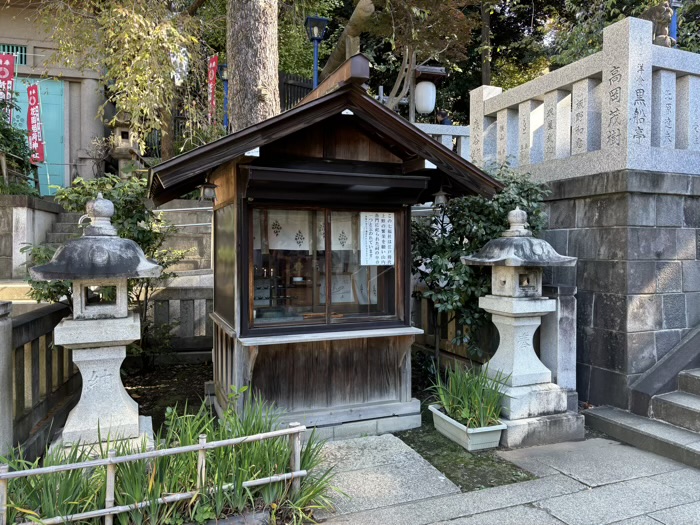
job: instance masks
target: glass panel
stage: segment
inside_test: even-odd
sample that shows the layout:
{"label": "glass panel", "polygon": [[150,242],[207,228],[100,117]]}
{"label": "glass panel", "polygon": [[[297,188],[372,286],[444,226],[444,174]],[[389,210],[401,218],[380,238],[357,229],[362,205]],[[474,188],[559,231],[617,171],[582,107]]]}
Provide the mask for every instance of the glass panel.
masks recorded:
{"label": "glass panel", "polygon": [[251,297],[252,327],[285,324],[310,324],[326,322],[326,308],[320,297],[321,282],[324,277],[325,259],[324,231],[325,215],[323,211],[291,210],[266,210],[254,209],[252,224],[253,235],[252,258],[252,284]]}
{"label": "glass panel", "polygon": [[214,282],[214,311],[231,325],[235,327],[235,320],[236,302],[234,294],[234,285],[236,274],[237,253],[236,244],[236,208],[232,204],[214,211],[214,268],[215,275]]}
{"label": "glass panel", "polygon": [[[335,212],[331,213],[331,322],[356,322],[363,318],[392,317],[396,315],[395,306],[395,218],[393,213],[355,212]],[[325,295],[324,285],[321,284],[321,296]]]}

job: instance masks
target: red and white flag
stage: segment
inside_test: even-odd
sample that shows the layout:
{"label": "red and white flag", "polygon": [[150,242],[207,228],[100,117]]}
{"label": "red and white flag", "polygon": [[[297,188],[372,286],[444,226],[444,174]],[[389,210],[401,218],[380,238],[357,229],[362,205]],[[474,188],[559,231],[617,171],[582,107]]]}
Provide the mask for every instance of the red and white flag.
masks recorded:
{"label": "red and white flag", "polygon": [[215,119],[216,109],[216,78],[218,67],[218,56],[216,55],[209,58],[208,78],[208,100],[209,104],[208,123],[211,125]]}
{"label": "red and white flag", "polygon": [[30,161],[34,164],[38,164],[45,161],[45,154],[43,134],[43,130],[40,116],[41,112],[39,93],[39,87],[37,84],[28,86],[28,103],[27,126],[29,134],[29,147],[32,152]]}
{"label": "red and white flag", "polygon": [[[15,67],[15,59],[14,55],[8,54],[0,54],[0,100],[6,100],[12,103],[14,89]],[[12,109],[10,104],[6,109],[8,116],[9,123],[12,124]]]}

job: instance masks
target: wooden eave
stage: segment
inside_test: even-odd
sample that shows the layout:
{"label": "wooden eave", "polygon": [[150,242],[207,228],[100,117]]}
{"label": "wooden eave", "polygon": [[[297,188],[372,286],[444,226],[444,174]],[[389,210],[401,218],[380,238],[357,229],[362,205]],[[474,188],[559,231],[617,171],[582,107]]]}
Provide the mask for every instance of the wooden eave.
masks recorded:
{"label": "wooden eave", "polygon": [[404,151],[408,151],[436,165],[435,175],[442,173],[447,176],[454,190],[468,194],[492,195],[503,186],[481,170],[368,96],[362,88],[348,83],[333,92],[252,126],[164,162],[152,168],[149,184],[149,193],[155,204],[160,205],[196,188],[212,170],[243,155],[250,150],[266,145],[344,111],[349,110],[366,124],[365,129],[368,134],[374,131],[384,143],[388,138],[393,142],[401,145]]}

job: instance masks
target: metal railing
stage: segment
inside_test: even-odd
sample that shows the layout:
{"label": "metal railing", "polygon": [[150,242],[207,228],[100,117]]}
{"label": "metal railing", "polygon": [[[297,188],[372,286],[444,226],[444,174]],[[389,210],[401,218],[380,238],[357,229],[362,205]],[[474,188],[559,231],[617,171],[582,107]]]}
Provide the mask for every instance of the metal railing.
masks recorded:
{"label": "metal railing", "polygon": [[[301,433],[305,431],[306,427],[297,423],[290,423],[290,428],[220,441],[207,442],[205,434],[199,435],[199,444],[118,456],[114,450],[108,451],[108,458],[69,464],[38,468],[30,470],[9,472],[9,465],[0,465],[0,525],[7,525],[7,513],[9,481],[15,479],[97,467],[106,467],[105,498],[105,508],[64,516],[59,516],[45,519],[37,518],[43,525],[51,525],[103,517],[105,525],[112,525],[114,515],[135,511],[153,505],[173,503],[194,498],[204,490],[206,483],[206,451],[231,446],[289,436],[292,453],[290,463],[291,472],[243,482],[241,489],[291,480],[291,493],[295,494],[299,492],[301,479],[307,475],[307,471],[301,469]],[[183,454],[197,452],[197,491],[170,494],[157,499],[138,502],[128,505],[114,506],[115,498],[115,485],[117,466],[121,464]],[[221,490],[230,490],[236,488],[234,484],[224,484]],[[38,521],[34,520],[19,525],[30,525]]]}

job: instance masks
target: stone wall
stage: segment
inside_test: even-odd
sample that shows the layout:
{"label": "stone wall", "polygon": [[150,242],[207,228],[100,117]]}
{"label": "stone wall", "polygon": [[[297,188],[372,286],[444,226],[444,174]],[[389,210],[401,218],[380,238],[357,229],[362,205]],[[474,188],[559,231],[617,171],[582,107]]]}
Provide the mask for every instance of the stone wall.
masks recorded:
{"label": "stone wall", "polygon": [[21,249],[28,243],[40,243],[45,241],[47,233],[63,209],[59,206],[51,202],[37,198],[24,196],[0,196],[0,279],[20,279],[26,277],[27,271],[25,264],[27,259],[25,254],[21,253]]}
{"label": "stone wall", "polygon": [[553,192],[548,198],[549,230],[542,235],[559,253],[580,258],[576,270],[558,267],[546,277],[555,284],[577,286],[578,311],[577,318],[577,388],[580,398],[593,404],[609,404],[628,409],[630,385],[672,349],[691,328],[700,324],[700,263],[697,247],[697,237],[700,226],[700,178],[686,175],[628,170],[623,170],[548,183]]}

